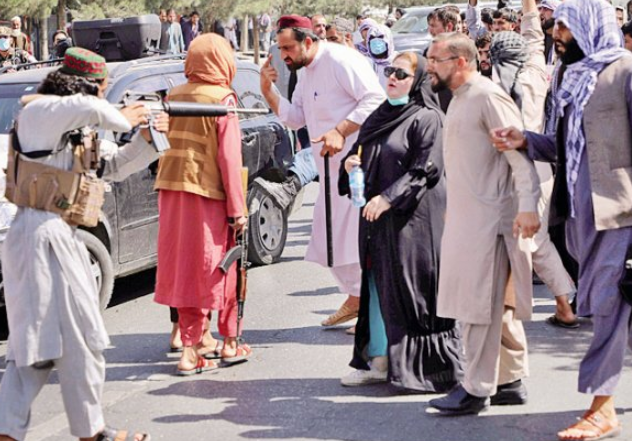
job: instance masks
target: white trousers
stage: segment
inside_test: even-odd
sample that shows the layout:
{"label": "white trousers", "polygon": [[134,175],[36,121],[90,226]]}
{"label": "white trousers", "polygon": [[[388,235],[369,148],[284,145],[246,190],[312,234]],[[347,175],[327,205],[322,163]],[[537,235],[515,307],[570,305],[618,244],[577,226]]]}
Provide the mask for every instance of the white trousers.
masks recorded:
{"label": "white trousers", "polygon": [[330,269],[337,282],[341,292],[359,298],[361,289],[362,275],[361,267],[359,263],[350,264],[331,268]]}

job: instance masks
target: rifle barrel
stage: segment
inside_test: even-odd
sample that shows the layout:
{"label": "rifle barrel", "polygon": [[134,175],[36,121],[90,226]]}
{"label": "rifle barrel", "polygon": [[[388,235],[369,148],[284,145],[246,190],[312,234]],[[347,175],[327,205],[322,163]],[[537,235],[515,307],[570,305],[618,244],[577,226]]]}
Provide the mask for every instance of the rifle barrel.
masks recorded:
{"label": "rifle barrel", "polygon": [[230,113],[257,114],[267,114],[271,111],[267,109],[244,109],[215,104],[210,104],[187,102],[164,102],[164,110],[172,117],[184,117],[189,116],[193,117],[206,116],[224,116]]}

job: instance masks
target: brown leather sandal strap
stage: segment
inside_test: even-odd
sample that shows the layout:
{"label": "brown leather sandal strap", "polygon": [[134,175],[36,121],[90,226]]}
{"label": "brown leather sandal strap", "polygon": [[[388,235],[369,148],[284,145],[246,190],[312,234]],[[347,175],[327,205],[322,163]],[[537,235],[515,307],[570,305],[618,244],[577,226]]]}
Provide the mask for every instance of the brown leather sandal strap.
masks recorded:
{"label": "brown leather sandal strap", "polygon": [[595,412],[587,411],[582,418],[582,419],[589,423],[593,426],[599,430],[600,434],[606,433],[612,430],[615,426],[612,425],[608,419],[604,418],[599,412]]}

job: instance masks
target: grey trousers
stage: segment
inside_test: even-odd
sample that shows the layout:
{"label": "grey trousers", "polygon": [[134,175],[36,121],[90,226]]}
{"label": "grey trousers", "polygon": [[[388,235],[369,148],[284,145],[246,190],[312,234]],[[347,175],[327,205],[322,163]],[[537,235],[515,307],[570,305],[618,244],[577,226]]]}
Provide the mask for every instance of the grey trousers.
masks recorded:
{"label": "grey trousers", "polygon": [[620,379],[627,347],[632,348],[632,333],[630,327],[630,322],[632,311],[632,307],[621,299],[614,315],[594,315],[592,318],[594,334],[587,352],[581,362],[579,372],[578,388],[579,392],[600,396],[612,396]]}
{"label": "grey trousers", "polygon": [[537,207],[540,218],[541,224],[540,228],[532,240],[535,247],[532,251],[532,256],[533,268],[535,272],[546,285],[555,297],[565,295],[569,295],[577,290],[572,279],[565,268],[559,253],[552,242],[548,232],[550,208],[551,203],[550,198],[552,192],[553,186],[550,164],[536,163],[536,169],[541,180],[540,188],[541,194]]}
{"label": "grey trousers", "polygon": [[509,260],[505,244],[501,237],[497,241],[494,260],[494,281],[492,297],[491,324],[483,325],[463,323],[463,343],[465,355],[465,371],[463,386],[469,394],[479,397],[487,397],[495,394],[498,382],[503,321],[503,317],[505,310],[505,295],[509,272]]}
{"label": "grey trousers", "polygon": [[[59,325],[62,338],[62,356],[44,368],[29,366],[18,367],[13,359],[7,360],[7,368],[0,384],[0,434],[7,435],[17,440],[24,440],[29,426],[32,403],[47,381],[53,369],[57,369],[62,397],[72,436],[86,438],[93,436],[103,428],[105,424],[101,404],[102,392],[105,379],[105,361],[102,351],[94,351],[88,346],[81,327],[77,309],[73,302],[70,288],[64,283],[56,302],[59,314]],[[33,342],[41,345],[46,342]]]}
{"label": "grey trousers", "polygon": [[[83,351],[79,349],[75,351],[64,351],[64,356],[54,362],[57,370],[64,404],[72,436],[85,438],[93,436],[105,426],[101,405],[102,390],[105,379],[105,361],[101,352]],[[25,439],[29,424],[32,403],[47,381],[54,366],[38,369],[31,366],[17,367],[13,361],[8,361],[6,371],[0,384],[0,434],[5,434],[17,440]]]}

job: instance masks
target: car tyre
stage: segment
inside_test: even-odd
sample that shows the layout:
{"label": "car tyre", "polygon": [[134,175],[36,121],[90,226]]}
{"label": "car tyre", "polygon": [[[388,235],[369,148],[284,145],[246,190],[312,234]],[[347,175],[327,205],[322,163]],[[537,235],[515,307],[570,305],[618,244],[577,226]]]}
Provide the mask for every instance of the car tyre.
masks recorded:
{"label": "car tyre", "polygon": [[282,209],[267,195],[256,185],[250,189],[248,197],[249,217],[249,239],[248,260],[255,265],[266,265],[278,262],[285,246],[288,230],[288,216],[287,211]]}
{"label": "car tyre", "polygon": [[99,301],[101,310],[105,310],[109,303],[112,296],[114,285],[114,269],[110,254],[104,244],[95,236],[89,232],[84,230],[77,230],[77,237],[84,242],[88,250],[90,257],[91,270],[95,277],[99,294]]}

